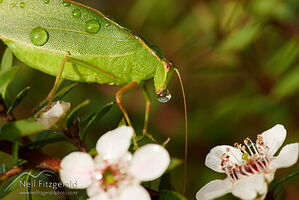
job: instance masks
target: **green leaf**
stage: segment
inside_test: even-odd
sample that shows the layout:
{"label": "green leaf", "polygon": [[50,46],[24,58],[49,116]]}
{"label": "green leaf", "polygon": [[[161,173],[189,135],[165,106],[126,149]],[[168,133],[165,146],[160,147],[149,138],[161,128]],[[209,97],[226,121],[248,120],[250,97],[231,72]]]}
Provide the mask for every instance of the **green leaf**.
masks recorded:
{"label": "green leaf", "polygon": [[7,195],[11,192],[17,189],[20,185],[20,180],[21,182],[25,181],[26,177],[27,176],[16,175],[10,178],[10,179],[6,181],[2,184],[1,183],[0,190],[0,199],[1,199]]}
{"label": "green leaf", "polygon": [[178,193],[173,191],[165,190],[161,190],[160,192],[160,196],[159,200],[188,200],[185,197]]}
{"label": "green leaf", "polygon": [[69,92],[75,87],[79,84],[78,83],[74,83],[72,84],[71,84],[58,91],[54,96],[54,101],[60,100],[61,99]]}
{"label": "green leaf", "polygon": [[13,122],[8,123],[3,126],[0,131],[0,140],[8,140],[13,141],[20,137],[27,136],[39,133],[40,132],[45,130],[45,127],[40,123],[36,121],[32,118],[28,118],[30,119],[21,120]]}
{"label": "green leaf", "polygon": [[85,101],[76,106],[68,115],[66,119],[68,129],[69,128],[72,126],[74,119],[81,108],[89,104],[90,102],[89,100],[85,100]]}
{"label": "green leaf", "polygon": [[254,22],[253,22],[246,24],[243,28],[239,29],[238,29],[230,34],[220,45],[218,49],[221,52],[234,51],[238,51],[243,49],[249,45],[257,36],[261,31],[261,24]]}
{"label": "green leaf", "polygon": [[15,99],[9,108],[7,112],[7,114],[9,114],[21,103],[24,98],[28,93],[30,89],[30,87],[27,87],[25,88],[20,92],[19,93],[16,97]]}
{"label": "green leaf", "polygon": [[87,135],[87,131],[90,126],[94,123],[102,118],[112,107],[115,103],[116,102],[109,102],[100,108],[97,112],[93,113],[90,115],[84,120],[83,119],[81,125],[86,124],[82,132],[81,133],[81,137],[83,140],[84,141]]}
{"label": "green leaf", "polygon": [[169,172],[164,174],[163,175],[161,178],[159,185],[159,191],[164,190],[173,190],[172,180],[171,173]]}
{"label": "green leaf", "polygon": [[7,47],[3,55],[1,63],[0,71],[5,71],[11,68],[13,63],[13,55],[12,51],[8,48]]}
{"label": "green leaf", "polygon": [[53,137],[38,140],[24,145],[22,146],[27,147],[35,149],[40,149],[46,145],[59,142],[68,142],[72,144],[74,143],[69,139],[66,137],[62,135],[57,135],[55,136],[51,136]]}
{"label": "green leaf", "polygon": [[9,69],[4,71],[0,71],[0,94],[4,100],[6,92],[6,91],[9,84],[14,78],[16,74],[21,68],[22,67],[13,67]]}
{"label": "green leaf", "polygon": [[298,92],[299,90],[299,68],[297,65],[294,69],[289,72],[282,78],[280,80],[275,86],[272,93],[273,93],[274,96],[280,98],[280,99],[283,98],[290,96]]}
{"label": "green leaf", "polygon": [[182,164],[183,164],[183,160],[181,159],[175,158],[171,158],[171,161],[167,170],[168,171],[170,171],[174,169]]}
{"label": "green leaf", "polygon": [[298,59],[299,51],[299,43],[297,40],[293,39],[293,40],[288,41],[285,45],[278,49],[275,53],[269,60],[266,65],[268,70],[267,70],[273,77],[273,75],[276,76],[281,74],[287,70],[288,70],[289,66],[290,68],[294,62]]}

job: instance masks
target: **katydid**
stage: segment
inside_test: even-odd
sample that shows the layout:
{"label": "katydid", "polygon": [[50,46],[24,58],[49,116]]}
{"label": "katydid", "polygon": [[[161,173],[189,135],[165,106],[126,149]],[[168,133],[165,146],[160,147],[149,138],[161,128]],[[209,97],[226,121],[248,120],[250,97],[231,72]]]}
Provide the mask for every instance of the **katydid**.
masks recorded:
{"label": "katydid", "polygon": [[[49,102],[59,86],[62,78],[74,81],[114,85],[126,85],[116,93],[116,100],[128,124],[131,125],[130,120],[121,100],[122,94],[134,86],[141,85],[143,81],[153,78],[156,92],[161,97],[161,101],[165,101],[169,100],[169,96],[165,91],[174,71],[179,75],[181,86],[182,82],[178,70],[171,62],[164,58],[138,36],[110,19],[100,12],[94,9],[72,1],[52,0],[0,0],[0,37],[4,42],[12,51],[17,58],[29,66],[56,77],[55,85],[47,98]],[[144,131],[146,133],[148,115],[150,106],[150,102],[145,91],[146,109]],[[186,119],[186,106],[184,90],[182,85],[182,89],[184,99],[185,117]],[[186,137],[187,139],[187,119],[186,121]],[[187,152],[187,145],[185,151],[185,155]]]}

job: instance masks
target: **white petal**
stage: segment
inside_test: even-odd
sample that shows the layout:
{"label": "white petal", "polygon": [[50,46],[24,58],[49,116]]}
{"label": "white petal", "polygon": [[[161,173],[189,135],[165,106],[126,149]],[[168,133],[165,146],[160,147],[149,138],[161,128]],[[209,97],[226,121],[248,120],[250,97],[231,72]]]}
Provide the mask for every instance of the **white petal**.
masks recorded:
{"label": "white petal", "polygon": [[91,196],[93,197],[86,199],[89,200],[114,200],[110,198],[109,198],[107,194],[106,193],[102,193],[95,196]]}
{"label": "white petal", "polygon": [[41,113],[37,120],[45,126],[45,128],[49,129],[50,128],[58,122],[60,118],[64,116],[68,111],[70,107],[70,103],[62,101],[56,101],[58,102],[53,102],[52,104],[48,110],[43,110],[47,108],[48,107],[43,108],[40,112]]}
{"label": "white petal", "polygon": [[225,180],[215,180],[210,182],[203,187],[197,192],[196,197],[197,200],[211,200],[219,197],[231,192],[233,186],[231,181],[227,179],[223,179]]}
{"label": "white petal", "polygon": [[124,189],[121,193],[118,199],[119,200],[151,200],[150,195],[148,193],[142,186],[138,185],[135,185],[125,188]]}
{"label": "white petal", "polygon": [[61,169],[60,170],[60,177],[62,182],[68,186],[71,186],[72,188],[76,188],[80,189],[87,188],[92,182],[93,177],[92,176],[94,169],[94,165],[92,157],[89,154],[81,152],[73,152],[64,157],[60,164]]}
{"label": "white petal", "polygon": [[278,124],[270,129],[262,133],[261,135],[263,138],[265,145],[269,147],[269,151],[267,152],[271,155],[274,155],[277,151],[282,145],[286,137],[286,130],[283,125]]}
{"label": "white petal", "polygon": [[170,157],[166,149],[159,145],[155,144],[147,144],[136,151],[133,156],[129,170],[134,177],[141,181],[148,181],[153,180],[159,177],[164,173],[168,166],[170,162]]}
{"label": "white petal", "polygon": [[263,174],[256,174],[244,178],[236,182],[232,191],[233,195],[241,199],[248,200],[252,200],[259,196],[264,196],[265,193],[267,193],[267,184],[266,182]]}
{"label": "white petal", "polygon": [[126,126],[122,126],[108,132],[99,138],[98,143],[97,141],[96,148],[97,152],[101,155],[104,160],[108,160],[112,162],[116,161],[124,155],[128,150],[130,146],[130,142],[133,135],[133,129],[130,127]]}
{"label": "white petal", "polygon": [[289,167],[293,165],[297,162],[298,158],[299,150],[299,143],[291,143],[293,144],[289,144],[283,147],[278,156],[273,159],[270,164],[270,166],[269,168],[273,170],[280,168],[284,168]]}
{"label": "white petal", "polygon": [[90,197],[92,197],[98,195],[99,193],[103,193],[103,191],[100,187],[99,182],[95,181],[97,182],[94,182],[88,187],[86,191],[87,191],[87,195]]}
{"label": "white petal", "polygon": [[[242,161],[242,155],[241,151],[231,146],[227,145],[220,145],[222,146],[217,146],[210,150],[210,151],[206,157],[205,164],[208,167],[218,172],[222,173],[226,172],[222,169],[221,164],[221,157],[224,153],[230,156],[229,159],[233,164],[236,163],[240,164]],[[229,150],[229,151],[226,150],[230,149]]]}

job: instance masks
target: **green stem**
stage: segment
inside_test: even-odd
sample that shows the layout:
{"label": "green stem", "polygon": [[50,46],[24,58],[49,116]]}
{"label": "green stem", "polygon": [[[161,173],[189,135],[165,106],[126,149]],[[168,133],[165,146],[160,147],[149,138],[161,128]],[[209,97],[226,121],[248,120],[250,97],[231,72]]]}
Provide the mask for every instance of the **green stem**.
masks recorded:
{"label": "green stem", "polygon": [[277,182],[274,186],[272,190],[273,191],[282,183],[298,175],[299,175],[299,170],[296,172],[292,173],[285,177],[277,181]]}

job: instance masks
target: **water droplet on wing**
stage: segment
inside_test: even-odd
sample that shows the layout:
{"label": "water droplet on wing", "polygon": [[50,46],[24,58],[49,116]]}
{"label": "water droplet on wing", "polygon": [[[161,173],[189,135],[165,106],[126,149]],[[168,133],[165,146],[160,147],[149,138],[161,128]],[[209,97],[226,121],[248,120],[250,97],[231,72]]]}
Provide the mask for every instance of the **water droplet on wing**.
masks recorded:
{"label": "water droplet on wing", "polygon": [[22,8],[26,8],[26,3],[24,2],[20,2],[20,7]]}
{"label": "water droplet on wing", "polygon": [[31,41],[34,45],[38,46],[42,46],[43,45],[48,41],[49,37],[48,32],[44,29],[40,27],[37,27],[33,29],[30,34]]}
{"label": "water droplet on wing", "polygon": [[160,94],[158,94],[157,100],[162,103],[166,103],[167,102],[171,99],[171,95],[168,89],[163,90]]}
{"label": "water droplet on wing", "polygon": [[12,3],[10,4],[11,8],[15,8],[16,6],[16,4],[14,3]]}
{"label": "water droplet on wing", "polygon": [[100,23],[96,20],[90,20],[86,22],[86,24],[85,28],[86,32],[90,33],[95,34],[99,31],[101,27]]}
{"label": "water droplet on wing", "polygon": [[66,1],[62,1],[63,6],[66,7],[68,7],[72,4],[70,2]]}
{"label": "water droplet on wing", "polygon": [[78,18],[81,17],[81,11],[78,9],[74,9],[72,13],[72,15],[74,18]]}
{"label": "water droplet on wing", "polygon": [[50,0],[44,0],[45,5],[46,4],[49,4],[50,2]]}

